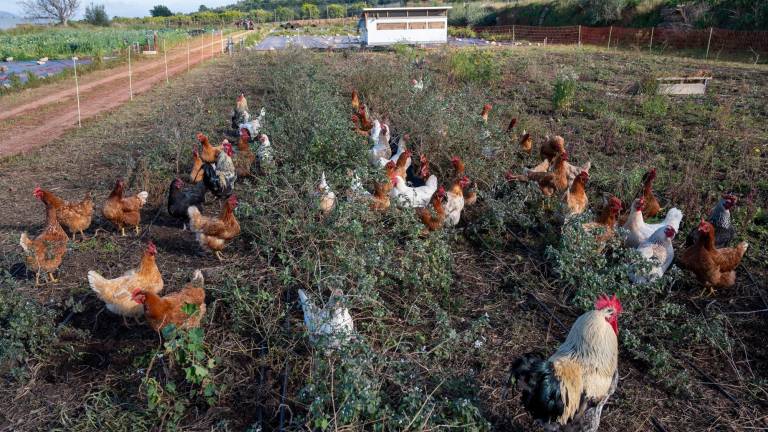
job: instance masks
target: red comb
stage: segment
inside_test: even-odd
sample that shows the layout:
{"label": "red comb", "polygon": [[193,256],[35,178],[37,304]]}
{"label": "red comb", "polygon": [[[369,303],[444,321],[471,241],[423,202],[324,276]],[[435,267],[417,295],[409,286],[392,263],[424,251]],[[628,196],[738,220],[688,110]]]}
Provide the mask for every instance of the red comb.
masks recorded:
{"label": "red comb", "polygon": [[618,298],[614,294],[610,297],[604,294],[597,298],[595,305],[595,310],[601,310],[610,307],[614,309],[617,315],[622,312],[622,306]]}

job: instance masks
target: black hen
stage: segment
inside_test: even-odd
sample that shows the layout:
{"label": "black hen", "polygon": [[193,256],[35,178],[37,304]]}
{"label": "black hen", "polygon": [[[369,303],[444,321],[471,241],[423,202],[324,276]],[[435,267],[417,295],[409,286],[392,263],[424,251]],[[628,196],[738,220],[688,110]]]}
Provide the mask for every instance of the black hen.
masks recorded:
{"label": "black hen", "polygon": [[524,407],[529,411],[533,418],[545,424],[555,422],[564,413],[564,405],[562,399],[559,382],[555,376],[552,363],[542,359],[538,354],[528,353],[517,359],[512,365],[511,376],[515,377],[518,387],[522,390],[521,401]]}
{"label": "black hen", "polygon": [[185,230],[188,219],[188,208],[193,206],[198,208],[202,212],[202,206],[205,200],[205,195],[206,191],[205,186],[202,182],[198,183],[186,188],[184,183],[181,179],[177,178],[170,185],[168,196],[168,214],[175,218],[183,221]]}
{"label": "black hen", "polygon": [[[715,227],[715,246],[718,248],[727,247],[731,242],[735,236],[736,232],[732,225],[731,220],[730,209],[736,205],[737,198],[732,195],[723,195],[709,216],[708,221]],[[690,246],[696,243],[700,234],[696,226],[689,234],[686,239],[685,246]]]}

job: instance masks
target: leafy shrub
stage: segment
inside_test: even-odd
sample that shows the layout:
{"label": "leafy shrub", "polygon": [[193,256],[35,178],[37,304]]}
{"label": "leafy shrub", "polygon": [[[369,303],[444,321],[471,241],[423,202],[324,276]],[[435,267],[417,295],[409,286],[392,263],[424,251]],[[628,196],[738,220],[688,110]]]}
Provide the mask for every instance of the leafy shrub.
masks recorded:
{"label": "leafy shrub", "polygon": [[449,27],[448,31],[449,35],[454,37],[461,38],[477,38],[477,34],[471,27],[467,26],[468,27]]}
{"label": "leafy shrub", "polygon": [[568,74],[560,74],[555,81],[554,86],[552,100],[553,105],[556,110],[567,110],[573,105],[575,97],[577,83],[576,82],[576,77]]}
{"label": "leafy shrub", "polygon": [[490,84],[499,81],[501,77],[501,68],[500,63],[493,52],[486,50],[474,49],[472,50],[462,50],[451,54],[450,59],[450,69],[452,76],[461,81],[466,82],[472,82],[482,84]]}
{"label": "leafy shrub", "polygon": [[597,24],[613,22],[621,18],[621,14],[631,1],[627,0],[580,0],[581,7],[584,9],[591,24]]}
{"label": "leafy shrub", "polygon": [[486,7],[477,3],[467,3],[461,6],[456,6],[449,11],[448,24],[451,26],[458,26],[462,27],[467,26],[489,26],[495,24],[497,12],[494,8]]}
{"label": "leafy shrub", "polygon": [[55,321],[57,315],[53,310],[46,308],[16,289],[16,285],[9,273],[3,272],[0,276],[0,317],[0,376],[4,375],[9,372],[14,376],[18,378],[22,377],[26,368],[22,367],[57,341]]}
{"label": "leafy shrub", "polygon": [[97,5],[91,4],[86,7],[84,19],[87,23],[98,26],[109,26],[111,23],[105,9],[105,7],[103,4]]}

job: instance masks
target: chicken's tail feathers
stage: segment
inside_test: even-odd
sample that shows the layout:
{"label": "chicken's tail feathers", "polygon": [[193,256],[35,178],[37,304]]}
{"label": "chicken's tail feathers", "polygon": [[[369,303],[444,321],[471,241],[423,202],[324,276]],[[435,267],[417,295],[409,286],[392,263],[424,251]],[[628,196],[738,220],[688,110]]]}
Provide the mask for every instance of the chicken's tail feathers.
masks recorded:
{"label": "chicken's tail feathers", "polygon": [[142,206],[146,204],[148,197],[148,193],[147,191],[143,191],[139,193],[138,192],[137,196],[139,199]]}
{"label": "chicken's tail feathers", "polygon": [[438,185],[438,180],[436,176],[434,175],[430,175],[425,184],[431,188],[432,188],[436,189]]}
{"label": "chicken's tail feathers", "polygon": [[20,236],[20,241],[19,243],[22,248],[25,252],[29,252],[31,241],[26,232],[22,232]]}
{"label": "chicken's tail feathers", "polygon": [[743,241],[736,246],[736,247],[739,252],[739,256],[742,257],[746,252],[749,246],[749,243],[744,241]]}
{"label": "chicken's tail feathers", "polygon": [[187,208],[187,212],[190,222],[190,229],[193,231],[197,230],[199,226],[199,219],[201,215],[200,211],[196,206],[191,206]]}
{"label": "chicken's tail feathers", "polygon": [[307,307],[311,305],[310,301],[307,295],[304,290],[300,289],[298,291],[299,300],[302,307],[303,308]]}
{"label": "chicken's tail feathers", "polygon": [[190,284],[191,285],[195,287],[202,288],[204,287],[204,277],[202,271],[198,269],[194,271]]}
{"label": "chicken's tail feathers", "polygon": [[87,274],[88,281],[91,288],[96,293],[100,296],[102,295],[102,286],[107,280],[102,276],[95,271],[89,271]]}
{"label": "chicken's tail feathers", "polygon": [[530,412],[533,418],[546,422],[554,421],[562,415],[564,409],[564,405],[559,383],[552,362],[543,359],[538,354],[528,353],[516,359],[511,368],[510,380],[515,377],[517,386],[521,391],[521,400],[526,409]]}
{"label": "chicken's tail feathers", "polygon": [[669,220],[668,224],[672,226],[676,231],[679,231],[679,227],[681,222],[683,218],[683,214],[682,211],[675,207],[671,208],[667,215],[667,219]]}

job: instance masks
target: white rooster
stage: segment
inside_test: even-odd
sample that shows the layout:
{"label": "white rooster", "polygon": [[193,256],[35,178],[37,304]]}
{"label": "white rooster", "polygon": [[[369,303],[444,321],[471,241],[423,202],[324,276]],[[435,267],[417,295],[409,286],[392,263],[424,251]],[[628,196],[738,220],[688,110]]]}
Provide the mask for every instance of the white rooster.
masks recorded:
{"label": "white rooster", "polygon": [[238,126],[238,129],[247,129],[251,137],[255,137],[258,136],[259,132],[262,128],[266,113],[265,107],[262,107],[258,117],[254,119],[250,119],[250,115],[246,112],[246,121]]}
{"label": "white rooster", "polygon": [[406,207],[427,207],[433,194],[437,191],[438,183],[436,176],[431,175],[427,180],[425,185],[420,187],[409,187],[401,176],[392,177],[393,187],[390,193],[390,197],[395,199],[402,205]]}
{"label": "white rooster", "polygon": [[636,248],[646,241],[659,229],[669,225],[677,232],[683,217],[682,213],[678,208],[673,208],[669,210],[664,220],[658,224],[648,224],[644,222],[642,211],[645,204],[644,197],[633,200],[632,209],[623,227],[629,231],[624,240],[626,247]]}
{"label": "white rooster", "polygon": [[674,258],[674,250],[672,241],[676,234],[676,229],[669,224],[658,229],[653,235],[640,245],[637,249],[641,256],[652,265],[650,270],[644,274],[639,273],[637,269],[630,270],[629,277],[632,282],[638,284],[643,284],[651,282],[660,277],[664,274],[671,264]]}
{"label": "white rooster", "polygon": [[299,289],[298,292],[300,303],[302,307],[304,315],[304,321],[308,331],[310,340],[313,344],[323,341],[327,342],[329,347],[337,348],[346,340],[351,336],[354,331],[354,324],[351,316],[348,310],[343,304],[343,292],[339,289],[334,290],[331,295],[327,304],[322,309],[317,307],[309,298],[303,290]]}

